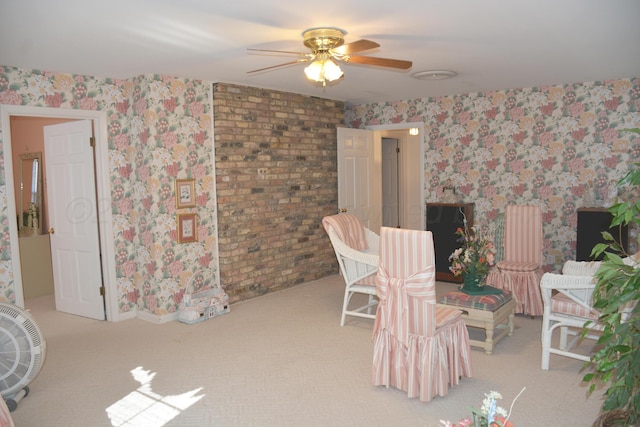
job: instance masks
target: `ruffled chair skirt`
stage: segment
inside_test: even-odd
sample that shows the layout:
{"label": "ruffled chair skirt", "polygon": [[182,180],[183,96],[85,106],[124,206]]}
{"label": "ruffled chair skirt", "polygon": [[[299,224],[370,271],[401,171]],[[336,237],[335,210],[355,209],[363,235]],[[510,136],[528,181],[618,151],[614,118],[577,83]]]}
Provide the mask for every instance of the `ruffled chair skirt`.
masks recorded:
{"label": "ruffled chair skirt", "polygon": [[468,332],[463,320],[459,318],[439,330],[431,337],[410,334],[406,346],[393,336],[385,329],[381,329],[375,337],[373,368],[373,385],[378,386],[391,386],[407,392],[409,398],[419,397],[421,401],[431,401],[435,395],[442,396],[446,395],[450,386],[457,385],[463,376],[471,377],[472,373]]}

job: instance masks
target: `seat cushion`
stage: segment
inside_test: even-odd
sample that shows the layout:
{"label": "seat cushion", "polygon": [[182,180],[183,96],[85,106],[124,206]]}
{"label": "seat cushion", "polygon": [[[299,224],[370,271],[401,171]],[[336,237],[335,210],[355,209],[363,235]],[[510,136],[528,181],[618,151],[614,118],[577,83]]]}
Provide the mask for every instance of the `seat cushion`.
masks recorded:
{"label": "seat cushion", "polygon": [[558,293],[551,298],[551,312],[573,316],[582,317],[586,319],[597,320],[600,315],[595,311],[590,310],[582,305],[580,305],[564,294]]}
{"label": "seat cushion", "polygon": [[439,329],[451,322],[461,317],[462,313],[461,311],[455,308],[447,307],[437,306],[435,307],[436,329]]}
{"label": "seat cushion", "polygon": [[510,271],[515,272],[529,272],[534,271],[542,267],[540,264],[527,262],[521,262],[499,261],[497,265],[498,270]]}
{"label": "seat cushion", "polygon": [[459,291],[452,291],[447,293],[441,297],[439,302],[443,304],[465,308],[470,308],[489,311],[494,311],[503,305],[512,298],[511,292],[504,289],[502,294],[478,295],[472,295]]}
{"label": "seat cushion", "polygon": [[362,251],[368,249],[368,244],[366,239],[366,235],[364,227],[359,218],[353,215],[345,214],[340,214],[329,216],[323,218],[323,223],[326,229],[327,224],[332,227],[339,238],[341,240],[347,245],[355,250]]}

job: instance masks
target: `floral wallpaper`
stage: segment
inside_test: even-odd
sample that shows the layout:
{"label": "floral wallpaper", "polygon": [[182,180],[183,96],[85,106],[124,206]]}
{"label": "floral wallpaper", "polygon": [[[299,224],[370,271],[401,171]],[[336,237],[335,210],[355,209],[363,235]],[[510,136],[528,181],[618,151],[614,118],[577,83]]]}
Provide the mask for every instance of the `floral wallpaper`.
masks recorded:
{"label": "floral wallpaper", "polygon": [[[115,246],[118,305],[121,314],[136,309],[160,316],[175,311],[182,299],[189,280],[196,270],[212,270],[217,277],[217,258],[212,116],[212,85],[206,82],[155,75],[148,75],[122,80],[47,72],[0,66],[0,104],[106,111],[108,119],[108,135],[113,224]],[[7,211],[4,156],[0,151],[0,283],[0,300],[15,301],[10,245],[8,215],[15,214]],[[176,229],[175,179],[195,178],[196,208],[181,209],[180,213],[192,212],[198,215],[198,242],[178,245]]]}
{"label": "floral wallpaper", "polygon": [[[585,197],[593,193],[597,206],[607,206],[612,184],[628,172],[632,163],[640,162],[640,139],[637,134],[620,131],[624,128],[640,127],[640,78],[489,92],[392,102],[346,106],[345,124],[358,129],[373,125],[423,121],[425,125],[425,193],[427,201],[438,201],[442,194],[442,185],[450,178],[463,202],[475,202],[475,224],[486,231],[491,230],[507,204],[533,204],[542,206],[544,218],[545,271],[558,270],[565,260],[575,259],[577,208],[585,206]],[[620,189],[620,198],[636,200],[639,196],[634,188]],[[632,230],[632,242],[637,242],[637,230]]]}

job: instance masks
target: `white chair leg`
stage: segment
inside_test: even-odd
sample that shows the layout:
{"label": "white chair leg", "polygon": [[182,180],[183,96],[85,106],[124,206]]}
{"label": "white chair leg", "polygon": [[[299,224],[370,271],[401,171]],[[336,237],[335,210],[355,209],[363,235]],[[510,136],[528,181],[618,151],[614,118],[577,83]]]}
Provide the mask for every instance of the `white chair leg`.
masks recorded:
{"label": "white chair leg", "polygon": [[368,300],[368,304],[367,313],[369,314],[373,314],[373,309],[375,305],[374,302],[375,302],[375,298],[373,295],[369,295]]}
{"label": "white chair leg", "polygon": [[344,326],[346,315],[346,313],[352,293],[350,293],[348,289],[346,289],[343,303],[343,307],[342,311],[341,320],[340,326]]}
{"label": "white chair leg", "polygon": [[560,341],[559,348],[563,350],[566,350],[567,348],[568,328],[569,327],[564,326],[560,328]]}
{"label": "white chair leg", "polygon": [[549,370],[550,351],[552,332],[550,329],[550,324],[549,319],[543,318],[542,333],[542,355],[541,366],[542,370]]}

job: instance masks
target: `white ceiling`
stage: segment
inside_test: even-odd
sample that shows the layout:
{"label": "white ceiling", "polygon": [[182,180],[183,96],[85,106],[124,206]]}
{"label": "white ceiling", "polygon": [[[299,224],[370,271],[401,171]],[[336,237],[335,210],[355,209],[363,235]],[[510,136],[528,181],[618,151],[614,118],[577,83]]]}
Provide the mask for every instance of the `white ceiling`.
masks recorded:
{"label": "white ceiling", "polygon": [[[640,0],[370,0],[364,1],[224,0],[0,0],[0,65],[13,66],[102,77],[127,78],[150,73],[259,87],[357,103],[389,101],[507,89],[635,77],[640,77]],[[324,88],[312,85],[303,75],[304,63],[250,75],[248,71],[291,61],[296,57],[248,53],[247,48],[270,49],[303,52],[302,31],[319,26],[337,27],[346,31],[346,43],[365,38],[377,42],[382,46],[366,55],[414,61],[412,70],[400,71],[351,64],[341,65],[346,75],[337,83]],[[425,70],[455,70],[459,76],[448,80],[424,81],[413,79],[410,74]]]}

